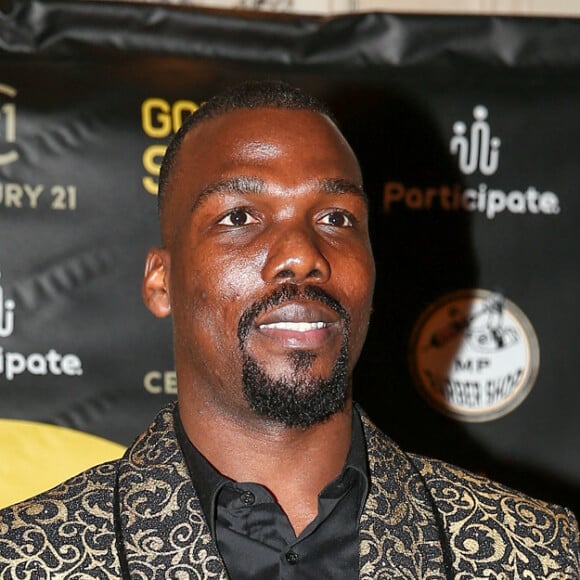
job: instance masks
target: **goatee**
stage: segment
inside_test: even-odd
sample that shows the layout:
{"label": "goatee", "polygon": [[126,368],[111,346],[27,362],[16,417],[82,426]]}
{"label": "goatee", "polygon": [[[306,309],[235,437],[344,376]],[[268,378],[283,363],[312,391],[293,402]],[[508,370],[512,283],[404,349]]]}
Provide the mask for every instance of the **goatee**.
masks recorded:
{"label": "goatee", "polygon": [[[350,318],[339,302],[317,286],[308,286],[301,288],[290,283],[279,287],[270,295],[252,305],[243,315],[238,326],[239,345],[243,359],[243,394],[251,409],[258,415],[289,427],[298,427],[305,428],[321,422],[343,409],[345,405],[349,385],[348,368]],[[246,350],[246,340],[254,320],[262,312],[274,306],[296,299],[321,302],[339,314],[343,322],[343,336],[339,354],[334,364],[330,377],[326,378],[312,376],[311,371],[317,353],[309,351],[296,351],[288,354],[294,372],[289,376],[278,378],[272,378]]]}

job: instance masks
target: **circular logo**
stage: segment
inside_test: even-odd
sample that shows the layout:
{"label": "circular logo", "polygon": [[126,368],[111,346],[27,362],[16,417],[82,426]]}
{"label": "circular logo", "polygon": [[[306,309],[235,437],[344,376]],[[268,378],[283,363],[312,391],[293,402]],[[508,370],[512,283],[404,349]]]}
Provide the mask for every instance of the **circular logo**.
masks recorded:
{"label": "circular logo", "polygon": [[413,331],[410,346],[410,367],[420,392],[433,407],[454,419],[471,422],[481,422],[496,419],[514,410],[528,395],[536,379],[539,366],[539,349],[536,335],[528,319],[516,305],[501,294],[479,289],[470,289],[447,294],[430,306],[420,317]]}

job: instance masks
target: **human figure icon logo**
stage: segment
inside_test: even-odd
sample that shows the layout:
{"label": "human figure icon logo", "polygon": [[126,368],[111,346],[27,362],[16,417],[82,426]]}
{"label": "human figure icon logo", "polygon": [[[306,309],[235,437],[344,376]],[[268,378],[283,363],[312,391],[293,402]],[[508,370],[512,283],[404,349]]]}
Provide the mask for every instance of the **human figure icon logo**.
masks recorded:
{"label": "human figure icon logo", "polygon": [[[2,287],[0,284],[0,338],[6,338],[12,335],[14,328],[14,318],[15,302],[10,299],[4,299],[4,292]],[[0,273],[0,279],[1,277],[1,271]]]}
{"label": "human figure icon logo", "polygon": [[450,152],[458,157],[459,169],[466,175],[472,175],[477,169],[482,174],[488,176],[493,174],[497,171],[499,163],[499,149],[502,141],[497,137],[492,137],[490,126],[487,121],[488,115],[488,109],[482,105],[477,105],[473,110],[474,121],[472,123],[468,137],[466,124],[461,121],[455,122],[453,126],[454,135],[450,141]]}

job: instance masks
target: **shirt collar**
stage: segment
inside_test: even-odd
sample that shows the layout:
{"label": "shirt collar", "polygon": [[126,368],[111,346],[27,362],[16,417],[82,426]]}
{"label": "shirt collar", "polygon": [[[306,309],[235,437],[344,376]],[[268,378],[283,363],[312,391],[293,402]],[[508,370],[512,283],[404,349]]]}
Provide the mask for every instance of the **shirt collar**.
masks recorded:
{"label": "shirt collar", "polygon": [[[221,488],[232,480],[218,472],[195,447],[188,438],[180,418],[177,404],[174,409],[174,421],[177,438],[185,459],[186,464],[194,487],[198,495],[203,513],[215,538],[215,504],[216,498]],[[359,513],[359,520],[362,513],[368,492],[369,481],[368,472],[368,463],[366,445],[362,423],[358,410],[353,405],[352,418],[352,430],[351,443],[342,473],[349,469],[353,469],[359,474],[364,491],[361,498]]]}
{"label": "shirt collar", "polygon": [[177,438],[184,456],[185,460],[192,482],[200,501],[202,510],[210,527],[215,538],[215,516],[213,507],[215,498],[221,487],[231,480],[217,471],[197,449],[191,442],[187,436],[179,415],[178,406],[177,404],[174,409],[174,421]]}

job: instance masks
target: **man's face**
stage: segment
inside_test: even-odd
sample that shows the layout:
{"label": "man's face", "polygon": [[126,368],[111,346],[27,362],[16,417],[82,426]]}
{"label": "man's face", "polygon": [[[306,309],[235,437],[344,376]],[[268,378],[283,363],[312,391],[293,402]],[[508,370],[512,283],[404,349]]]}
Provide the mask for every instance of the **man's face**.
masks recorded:
{"label": "man's face", "polygon": [[203,122],[187,134],[174,164],[162,218],[164,277],[174,325],[174,345],[180,397],[196,397],[199,403],[241,420],[259,415],[283,424],[308,426],[339,410],[348,394],[350,377],[365,338],[371,308],[374,268],[367,227],[367,210],[358,162],[334,125],[324,116],[308,111],[267,108],[256,110],[237,110]]}

